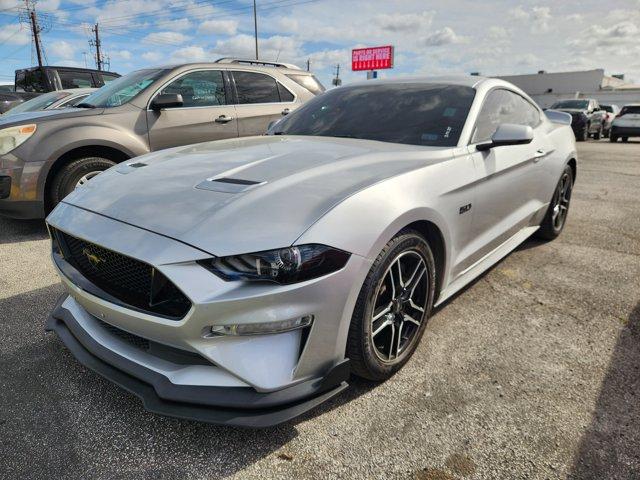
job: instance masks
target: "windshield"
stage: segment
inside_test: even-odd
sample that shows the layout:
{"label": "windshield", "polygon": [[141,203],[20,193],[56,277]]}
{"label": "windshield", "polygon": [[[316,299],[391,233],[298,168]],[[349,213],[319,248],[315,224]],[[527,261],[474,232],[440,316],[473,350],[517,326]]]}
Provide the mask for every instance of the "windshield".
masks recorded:
{"label": "windshield", "polygon": [[308,135],[365,139],[404,144],[431,146],[456,146],[476,91],[469,87],[439,84],[409,83],[397,83],[337,88],[317,97],[279,121],[271,130],[270,134]]}
{"label": "windshield", "polygon": [[43,94],[25,102],[13,108],[6,113],[6,115],[43,110],[50,106],[57,101],[68,96],[70,93],[57,91]]}
{"label": "windshield", "polygon": [[560,101],[553,104],[551,108],[554,109],[560,108],[571,109],[588,109],[589,100],[566,100],[564,101]]}
{"label": "windshield", "polygon": [[150,69],[136,71],[114,80],[87,97],[79,106],[88,106],[100,108],[108,108],[120,106],[128,102],[145,90],[167,70],[161,69]]}

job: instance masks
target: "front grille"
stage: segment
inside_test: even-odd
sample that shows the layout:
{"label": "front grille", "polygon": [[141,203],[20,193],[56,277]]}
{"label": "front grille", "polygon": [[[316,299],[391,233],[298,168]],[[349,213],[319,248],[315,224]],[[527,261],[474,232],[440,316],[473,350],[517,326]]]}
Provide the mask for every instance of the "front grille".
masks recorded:
{"label": "front grille", "polygon": [[60,246],[64,259],[74,267],[88,280],[101,290],[128,306],[150,313],[174,319],[183,318],[191,307],[191,303],[181,291],[160,272],[148,264],[70,235],[55,229],[53,233]]}
{"label": "front grille", "polygon": [[108,332],[124,341],[129,344],[137,348],[144,350],[149,350],[150,343],[148,339],[143,338],[136,335],[120,329],[116,327],[105,322],[100,321],[100,323]]}

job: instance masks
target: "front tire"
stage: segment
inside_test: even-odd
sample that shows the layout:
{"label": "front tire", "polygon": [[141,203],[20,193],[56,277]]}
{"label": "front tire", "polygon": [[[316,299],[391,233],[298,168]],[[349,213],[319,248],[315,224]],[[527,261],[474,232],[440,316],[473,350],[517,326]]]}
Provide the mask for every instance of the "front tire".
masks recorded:
{"label": "front tire", "polygon": [[600,140],[603,135],[602,130],[602,126],[595,134],[594,132],[594,137],[593,135],[594,140]]}
{"label": "front tire", "polygon": [[579,135],[576,135],[576,140],[580,142],[582,141],[583,142],[588,140],[589,134],[589,130],[588,126],[584,126],[586,127],[577,134]]}
{"label": "front tire", "polygon": [[568,164],[564,170],[554,192],[553,196],[546,214],[536,234],[537,237],[546,240],[552,240],[558,237],[564,228],[568,214],[573,186],[573,170]]}
{"label": "front tire", "polygon": [[351,360],[352,372],[356,375],[373,381],[383,381],[390,377],[406,363],[414,352],[422,336],[433,304],[435,292],[435,266],[432,252],[427,242],[418,232],[411,230],[404,230],[387,243],[374,262],[361,289],[353,314],[347,342],[346,355]]}
{"label": "front tire", "polygon": [[65,165],[58,171],[53,179],[50,189],[49,195],[51,208],[55,207],[59,202],[77,187],[82,185],[103,171],[116,164],[115,162],[101,157],[87,157],[74,160]]}

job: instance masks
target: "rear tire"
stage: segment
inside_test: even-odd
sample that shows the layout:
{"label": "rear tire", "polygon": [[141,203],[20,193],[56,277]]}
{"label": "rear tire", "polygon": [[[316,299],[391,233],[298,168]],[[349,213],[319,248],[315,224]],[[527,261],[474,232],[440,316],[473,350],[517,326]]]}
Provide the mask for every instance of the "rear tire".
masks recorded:
{"label": "rear tire", "polygon": [[568,164],[564,170],[557,185],[545,216],[536,233],[536,237],[546,240],[552,240],[558,237],[564,228],[568,214],[573,186],[573,170]]}
{"label": "rear tire", "polygon": [[99,157],[87,157],[71,161],[62,167],[56,174],[51,184],[49,194],[50,204],[51,208],[55,207],[58,203],[78,186],[98,174],[116,164],[111,160]]}
{"label": "rear tire", "polygon": [[432,252],[427,242],[418,232],[411,230],[403,230],[387,243],[374,262],[360,291],[352,317],[346,348],[346,355],[350,360],[353,374],[374,381],[384,381],[400,370],[413,354],[423,334],[433,304],[435,292],[435,266]]}
{"label": "rear tire", "polygon": [[580,142],[581,141],[587,141],[589,136],[589,130],[588,126],[584,126],[586,127],[577,134],[579,135],[576,135],[576,140]]}
{"label": "rear tire", "polygon": [[624,143],[628,142],[628,137],[622,137],[622,142]]}
{"label": "rear tire", "polygon": [[610,142],[613,143],[617,142],[618,138],[617,136],[612,133],[610,133],[609,138]]}

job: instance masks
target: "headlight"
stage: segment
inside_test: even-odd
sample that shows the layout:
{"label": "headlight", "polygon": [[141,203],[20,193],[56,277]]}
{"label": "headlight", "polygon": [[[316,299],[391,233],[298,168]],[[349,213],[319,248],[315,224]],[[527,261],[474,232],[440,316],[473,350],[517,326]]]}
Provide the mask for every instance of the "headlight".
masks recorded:
{"label": "headlight", "polygon": [[7,128],[0,130],[0,155],[9,153],[23,143],[35,133],[37,127],[36,124],[31,124],[27,125],[24,125]]}
{"label": "headlight", "polygon": [[303,281],[322,276],[336,271],[344,267],[350,255],[349,253],[323,245],[311,244],[280,249],[233,256],[221,257],[199,261],[200,264],[225,280],[272,281],[281,284],[289,284]]}

